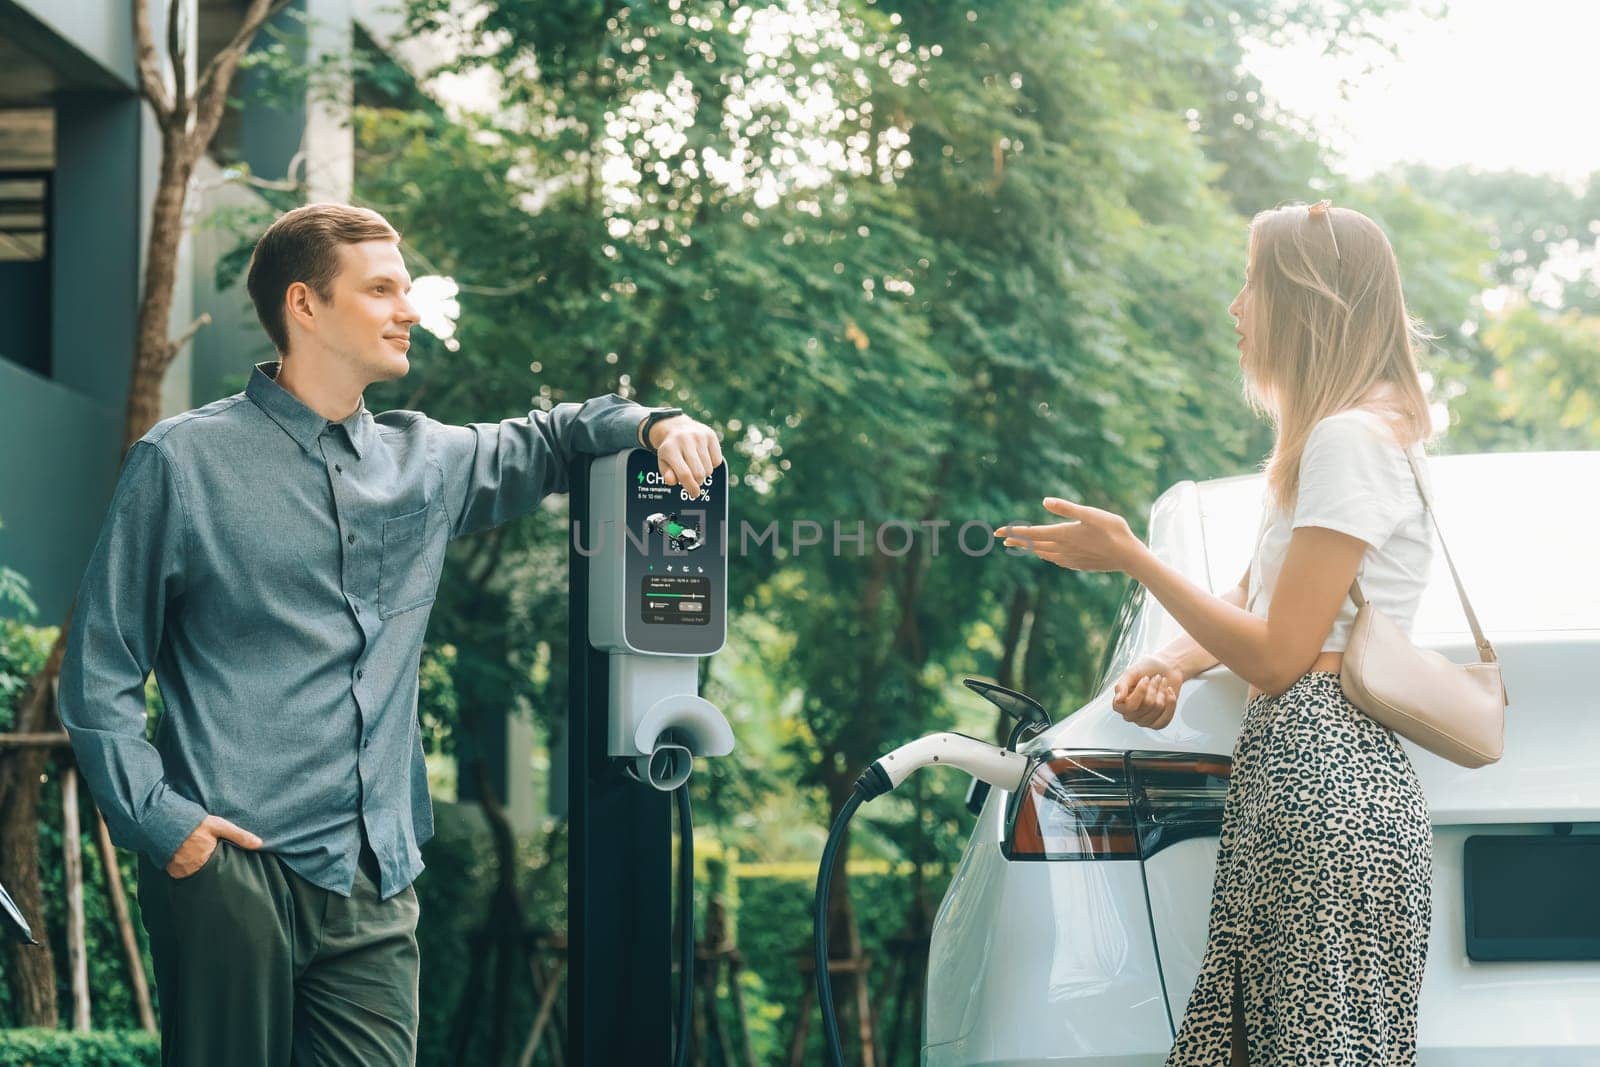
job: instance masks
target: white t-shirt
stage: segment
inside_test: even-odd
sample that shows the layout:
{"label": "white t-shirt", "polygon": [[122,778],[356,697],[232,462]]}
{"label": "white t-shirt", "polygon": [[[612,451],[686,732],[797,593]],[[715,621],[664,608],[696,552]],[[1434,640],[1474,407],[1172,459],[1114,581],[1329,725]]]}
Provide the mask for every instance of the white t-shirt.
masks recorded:
{"label": "white t-shirt", "polygon": [[[1357,537],[1369,544],[1357,576],[1364,596],[1405,631],[1411,629],[1429,573],[1433,551],[1432,528],[1405,455],[1383,416],[1363,409],[1350,409],[1322,419],[1312,430],[1301,457],[1298,493],[1292,517],[1274,505],[1269,491],[1264,501],[1260,541],[1251,564],[1246,608],[1265,619],[1294,529],[1308,526],[1326,528]],[[1320,650],[1344,652],[1358,608],[1347,593],[1340,613]],[[1432,487],[1420,442],[1411,449],[1430,492]]]}

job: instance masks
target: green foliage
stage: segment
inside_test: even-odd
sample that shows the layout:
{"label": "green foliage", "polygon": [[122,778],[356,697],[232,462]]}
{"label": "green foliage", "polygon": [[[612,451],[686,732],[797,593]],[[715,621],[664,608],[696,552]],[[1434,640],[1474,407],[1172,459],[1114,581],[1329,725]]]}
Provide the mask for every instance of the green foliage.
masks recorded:
{"label": "green foliage", "polygon": [[[494,882],[492,847],[486,837],[449,839],[437,838],[424,847],[425,870],[415,883],[420,909],[417,935],[422,968],[418,1060],[419,1064],[449,1065],[450,1042],[460,1001],[475,954],[470,947],[471,932],[482,920]],[[532,1020],[523,968],[516,973],[518,988],[514,1016],[524,1028]],[[474,1040],[481,1055],[488,1045],[487,1010],[480,1010]]]}
{"label": "green foliage", "polygon": [[[1002,614],[1018,605],[1030,620],[1022,680],[1065,707],[1083,695],[1120,582],[1043,573],[1015,559],[969,559],[953,545],[956,524],[1036,514],[1044,491],[1079,496],[1141,516],[1159,481],[1237,468],[1248,446],[1226,330],[1204,328],[1225,309],[1242,249],[1198,143],[1144,75],[1156,68],[1174,92],[1187,62],[1144,27],[1157,9],[1041,5],[968,19],[943,5],[821,6],[813,32],[779,33],[759,69],[745,55],[753,15],[711,2],[645,8],[500,5],[469,26],[446,3],[414,5],[415,27],[481,44],[451,70],[488,66],[507,86],[501,112],[481,117],[365,110],[358,118],[362,196],[396,220],[427,268],[463,282],[459,352],[424,343],[391,399],[457,422],[616,389],[650,402],[678,402],[723,426],[735,464],[742,518],[758,530],[775,521],[948,522],[943,551],[837,559],[824,551],[742,559],[738,597],[799,640],[761,666],[799,701],[804,729],[791,735],[806,779],[837,785],[888,739],[949,720],[955,658],[986,674],[1019,652]],[[527,524],[453,553],[466,576],[436,607],[434,637],[464,650],[456,671],[463,711],[509,697],[536,709],[562,706],[559,676],[545,684],[523,650],[541,643],[562,661],[560,551],[553,531]],[[809,176],[785,161],[805,141],[837,144],[843,163]],[[830,87],[832,109],[819,118],[794,104],[815,100],[813,76]],[[634,185],[605,179],[601,158],[638,177]],[[873,479],[838,477],[871,456]],[[748,92],[758,75],[776,92]],[[690,116],[663,120],[669,102]]]}
{"label": "green foliage", "polygon": [[[810,955],[811,908],[815,886],[815,872],[790,875],[742,876],[738,878],[738,944],[747,962],[750,985],[780,1010],[774,1013],[749,1011],[758,1062],[783,1064],[795,1026],[797,1012],[809,978],[801,976],[800,957]],[[890,946],[894,938],[904,933],[916,903],[912,880],[902,870],[889,873],[853,873],[850,880],[854,909],[863,942],[873,958],[868,984],[874,1002],[886,1021],[898,993],[890,985],[893,963]],[[813,1018],[804,1063],[824,1062],[819,1025]],[[898,1065],[915,1064],[922,1022],[918,1016],[912,1041],[902,1040]],[[935,909],[944,892],[947,877],[929,881],[923,892],[923,904]]]}
{"label": "green foliage", "polygon": [[[79,844],[83,864],[85,928],[93,1020],[97,1026],[110,1030],[133,1029],[139,1024],[122,945],[114,921],[94,829],[97,811],[81,779],[78,790],[81,833]],[[35,930],[36,936],[49,938],[57,960],[66,960],[66,890],[63,863],[62,810],[59,761],[48,764],[39,798],[39,846],[42,893],[45,907],[44,930]],[[41,669],[56,639],[58,628],[32,626],[11,620],[0,620],[0,731],[10,729],[15,720],[16,702],[29,680]],[[121,878],[128,896],[132,922],[141,945],[147,974],[151,971],[136,895],[137,856],[120,849],[117,854]],[[64,1024],[70,1021],[70,974],[62,967],[57,971],[58,999]],[[9,984],[0,982],[0,1030],[12,1022]],[[159,714],[159,699],[152,684],[150,688],[152,720]],[[0,1064],[23,1061],[6,1060],[0,1054]]]}
{"label": "green foliage", "polygon": [[28,683],[44,664],[59,632],[57,627],[38,627],[11,619],[0,619],[0,732],[11,729],[15,721],[16,705]]}
{"label": "green foliage", "polygon": [[1600,328],[1600,265],[1592,247],[1600,226],[1600,181],[1593,176],[1579,187],[1543,175],[1408,167],[1389,179],[1411,192],[1411,200],[1433,202],[1435,216],[1450,223],[1414,227],[1421,239],[1453,244],[1445,255],[1421,256],[1395,242],[1409,280],[1420,271],[1452,271],[1454,321],[1444,321],[1439,367],[1442,398],[1450,404],[1451,426],[1445,445],[1454,451],[1593,448],[1600,439],[1600,371],[1596,366],[1594,340]]}
{"label": "green foliage", "polygon": [[[212,283],[219,291],[226,291],[237,283],[244,275],[260,235],[279,213],[294,204],[285,193],[268,191],[267,196],[259,203],[254,201],[244,205],[226,205],[216,208],[197,224],[197,229],[217,231],[234,237],[234,244],[228,251],[218,256],[214,267]],[[241,164],[236,171],[243,175],[247,171]]]}
{"label": "green foliage", "polygon": [[0,605],[10,604],[25,618],[32,618],[37,616],[37,607],[28,592],[28,583],[24,577],[10,568],[0,567]]}
{"label": "green foliage", "polygon": [[[97,1028],[108,1030],[136,1029],[139,1021],[125,955],[116,925],[94,829],[97,812],[82,779],[78,784],[80,835],[79,845],[83,872],[86,957],[88,962],[92,1021]],[[48,766],[39,799],[39,845],[45,932],[35,931],[36,936],[49,937],[56,960],[69,959],[66,934],[68,898],[63,857],[61,774],[58,765]],[[137,895],[138,856],[120,848],[115,855],[153,999],[153,971]],[[69,969],[57,967],[57,995],[63,1026],[69,1025],[72,1000]]]}
{"label": "green foliage", "polygon": [[1473,220],[1475,227],[1486,236],[1493,282],[1526,292],[1543,282],[1553,291],[1547,295],[1547,305],[1588,309],[1592,313],[1600,312],[1600,279],[1591,269],[1569,278],[1547,272],[1553,261],[1593,241],[1600,228],[1600,183],[1588,181],[1581,189],[1553,176],[1510,171],[1484,172],[1464,167],[1442,169],[1413,166],[1400,169],[1399,174],[1424,197],[1451,206]]}
{"label": "green foliage", "polygon": [[[37,615],[37,607],[28,592],[29,585],[25,577],[8,567],[0,564],[0,610],[9,605],[25,619],[31,619]],[[6,692],[0,688],[0,704],[6,700]],[[4,530],[4,523],[0,520],[0,530]]]}
{"label": "green foliage", "polygon": [[451,644],[425,644],[419,664],[418,714],[424,750],[427,755],[452,753],[454,749],[454,727],[459,718],[459,701],[452,673],[458,662],[458,650]]}
{"label": "green foliage", "polygon": [[1470,427],[1474,444],[1489,450],[1512,450],[1517,448],[1574,449],[1600,449],[1600,315],[1585,315],[1576,310],[1558,312],[1521,302],[1492,319],[1483,332],[1483,344],[1496,361],[1491,380],[1493,388],[1479,397],[1492,407]]}
{"label": "green foliage", "polygon": [[58,1030],[16,1029],[0,1031],[0,1067],[155,1067],[161,1062],[159,1036],[141,1031],[112,1031],[104,1030],[82,1033]]}
{"label": "green foliage", "polygon": [[[720,894],[745,963],[740,983],[752,1045],[759,1063],[784,1063],[804,988],[798,962],[809,944],[814,873],[801,864],[788,868],[746,870],[700,850],[701,873],[697,876],[697,930],[704,932],[709,894]],[[415,885],[422,911],[417,935],[423,963],[422,1018],[419,1033],[419,1065],[449,1064],[449,1042],[472,961],[471,933],[483,916],[494,881],[492,851],[485,836],[431,842],[424,850],[428,868]],[[883,947],[904,930],[915,903],[914,880],[903,870],[856,873],[851,882],[864,943]],[[519,851],[519,877],[527,920],[534,928],[561,929],[565,872],[564,855],[526,841]],[[524,970],[517,970],[511,1008],[511,1033],[519,1042],[531,1024],[534,1008]],[[875,948],[871,987],[875,1001],[886,1010],[893,997],[887,948]],[[489,1043],[489,1013],[485,1004],[478,1011],[472,1046],[481,1056]],[[718,993],[730,1041],[737,1041],[738,1027],[725,979]],[[931,909],[941,897],[949,872],[931,875],[923,892],[923,904]],[[806,1062],[820,1061],[817,1028],[814,1024]],[[915,1048],[903,1050],[903,1065],[915,1062]]]}

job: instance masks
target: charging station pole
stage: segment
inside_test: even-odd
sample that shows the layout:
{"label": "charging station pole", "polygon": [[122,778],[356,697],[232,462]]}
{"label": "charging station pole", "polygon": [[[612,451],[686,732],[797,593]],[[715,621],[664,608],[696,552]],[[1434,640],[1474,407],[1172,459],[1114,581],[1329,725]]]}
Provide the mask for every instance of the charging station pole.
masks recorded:
{"label": "charging station pole", "polygon": [[569,836],[567,1061],[576,1064],[669,1064],[671,1056],[671,796],[625,778],[608,755],[609,690],[607,654],[589,644],[590,558],[576,549],[576,538],[593,547],[597,533],[580,522],[590,514],[590,455],[576,454],[569,467],[570,515],[579,524],[569,542],[569,669],[568,746]]}
{"label": "charging station pole", "polygon": [[698,695],[699,659],[719,651],[726,639],[727,565],[727,472],[724,464],[693,489],[665,484],[653,453],[635,449],[602,457],[575,454],[569,465],[569,729],[568,1060],[582,1064],[668,1065],[673,1059],[672,791],[686,788],[694,756],[726,756],[735,743],[722,712]]}

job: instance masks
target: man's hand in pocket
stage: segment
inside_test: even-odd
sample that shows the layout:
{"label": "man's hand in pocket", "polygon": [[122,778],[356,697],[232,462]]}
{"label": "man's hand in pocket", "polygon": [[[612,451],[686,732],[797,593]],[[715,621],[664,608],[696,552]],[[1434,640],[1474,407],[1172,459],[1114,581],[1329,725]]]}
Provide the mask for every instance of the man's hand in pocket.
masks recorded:
{"label": "man's hand in pocket", "polygon": [[262,839],[219,816],[208,815],[182,844],[166,866],[166,873],[174,879],[186,878],[202,868],[223,839],[240,847],[256,851],[262,846]]}

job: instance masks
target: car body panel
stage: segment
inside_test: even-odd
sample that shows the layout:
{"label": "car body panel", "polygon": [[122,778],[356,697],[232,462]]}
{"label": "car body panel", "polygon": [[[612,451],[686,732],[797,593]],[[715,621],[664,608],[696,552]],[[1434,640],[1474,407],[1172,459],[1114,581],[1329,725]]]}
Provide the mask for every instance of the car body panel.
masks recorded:
{"label": "car body panel", "polygon": [[990,798],[936,920],[929,962],[930,973],[981,972],[985,980],[966,987],[954,981],[932,984],[926,1010],[925,1065],[1005,1062],[1043,1046],[1062,1056],[1146,1056],[1170,1043],[1170,1023],[1144,899],[1142,869],[1136,860],[1095,863],[1007,863],[999,853],[1002,793]]}

